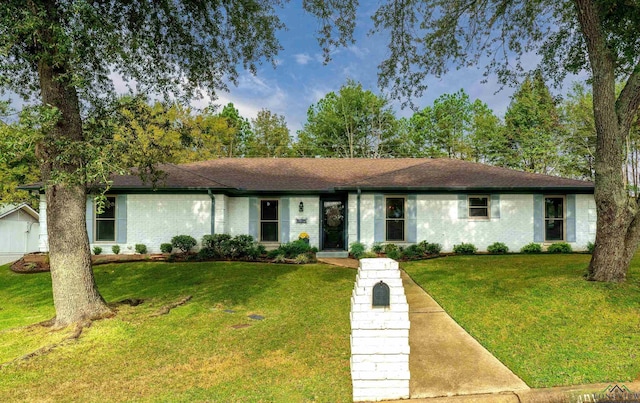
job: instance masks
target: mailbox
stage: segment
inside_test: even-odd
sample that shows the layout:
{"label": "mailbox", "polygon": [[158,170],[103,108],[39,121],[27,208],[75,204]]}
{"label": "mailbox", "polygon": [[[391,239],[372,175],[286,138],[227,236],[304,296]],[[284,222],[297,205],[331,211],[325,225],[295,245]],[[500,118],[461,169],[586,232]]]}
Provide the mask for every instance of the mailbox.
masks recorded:
{"label": "mailbox", "polygon": [[372,307],[390,307],[390,290],[388,285],[382,281],[374,285],[372,293]]}

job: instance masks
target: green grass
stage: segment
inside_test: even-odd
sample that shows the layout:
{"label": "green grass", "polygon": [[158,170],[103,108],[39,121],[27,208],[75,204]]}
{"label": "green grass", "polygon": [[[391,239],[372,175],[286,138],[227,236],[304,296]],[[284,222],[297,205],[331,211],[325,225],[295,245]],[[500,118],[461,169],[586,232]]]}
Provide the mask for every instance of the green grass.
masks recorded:
{"label": "green grass", "polygon": [[[0,370],[0,401],[80,401],[84,402],[125,401],[349,401],[351,397],[349,362],[349,300],[355,277],[355,271],[326,265],[308,265],[304,266],[216,262],[212,263],[130,263],[95,267],[96,281],[103,296],[110,302],[130,298],[143,298],[145,303],[136,307],[121,305],[115,318],[98,321],[84,331],[79,340],[62,345],[47,354],[24,361],[14,362]],[[46,328],[25,326],[53,317],[49,273],[22,275],[11,273],[5,265],[0,268],[0,363],[6,363],[44,346],[60,342],[71,330],[53,332]],[[188,294],[194,299],[163,316],[151,317],[161,306],[177,301]],[[250,314],[260,314],[266,318],[259,322],[248,318]],[[247,328],[233,329],[236,324],[251,324]],[[228,308],[236,313],[225,313]]]}
{"label": "green grass", "polygon": [[626,284],[605,284],[585,281],[582,277],[589,262],[590,255],[559,255],[459,256],[402,264],[408,274],[435,298],[452,317],[492,353],[532,387],[545,387],[602,382],[627,382],[640,378],[640,257],[634,258]]}

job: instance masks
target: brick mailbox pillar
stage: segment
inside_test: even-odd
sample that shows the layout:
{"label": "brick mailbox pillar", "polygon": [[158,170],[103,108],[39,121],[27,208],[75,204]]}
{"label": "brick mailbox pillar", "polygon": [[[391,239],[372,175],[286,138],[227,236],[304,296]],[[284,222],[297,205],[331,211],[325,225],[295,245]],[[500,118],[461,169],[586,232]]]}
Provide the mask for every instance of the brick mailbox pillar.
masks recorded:
{"label": "brick mailbox pillar", "polygon": [[409,398],[409,382],[410,378],[409,365],[409,330],[410,326],[407,302],[397,262],[391,259],[361,259],[351,302],[351,370],[354,401],[374,401]]}

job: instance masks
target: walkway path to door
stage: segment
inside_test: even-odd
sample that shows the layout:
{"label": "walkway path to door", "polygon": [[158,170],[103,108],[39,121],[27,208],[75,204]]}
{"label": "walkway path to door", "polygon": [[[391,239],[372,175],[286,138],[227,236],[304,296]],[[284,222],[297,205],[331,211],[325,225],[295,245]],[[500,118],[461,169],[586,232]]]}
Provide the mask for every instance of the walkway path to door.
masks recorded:
{"label": "walkway path to door", "polygon": [[[409,304],[410,334],[410,399],[463,395],[480,395],[521,391],[529,389],[526,384],[483,347],[451,318],[434,300],[403,271],[401,271],[406,296]],[[358,261],[353,259],[318,259],[325,263],[354,268],[358,267]]]}

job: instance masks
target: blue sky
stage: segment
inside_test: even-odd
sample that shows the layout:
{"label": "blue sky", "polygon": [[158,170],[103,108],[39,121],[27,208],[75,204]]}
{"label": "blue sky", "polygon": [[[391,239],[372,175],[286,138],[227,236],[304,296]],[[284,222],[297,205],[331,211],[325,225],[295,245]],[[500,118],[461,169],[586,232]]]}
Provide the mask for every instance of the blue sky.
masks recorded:
{"label": "blue sky", "polygon": [[[293,136],[304,125],[308,108],[331,91],[336,91],[350,79],[360,82],[364,88],[382,95],[377,83],[377,66],[387,55],[385,38],[381,35],[368,36],[367,32],[373,26],[369,16],[376,10],[367,8],[366,4],[360,7],[355,35],[356,43],[350,47],[337,50],[332,56],[332,61],[324,66],[321,51],[315,37],[318,23],[313,16],[303,12],[299,0],[286,4],[281,16],[288,29],[278,35],[284,49],[278,55],[277,69],[268,64],[260,66],[257,76],[242,71],[238,87],[231,87],[228,93],[220,92],[215,103],[224,104],[232,101],[244,117],[253,118],[262,107],[284,116]],[[500,86],[492,76],[487,83],[483,84],[483,65],[479,67],[452,71],[440,79],[433,77],[428,79],[428,90],[416,104],[421,108],[430,105],[440,95],[464,89],[472,100],[479,99],[488,104],[498,116],[502,116],[508,107],[514,88],[505,88],[497,93]],[[410,109],[401,110],[399,102],[393,102],[396,116],[409,116],[413,113]],[[200,107],[206,106],[207,100],[193,104]]]}

